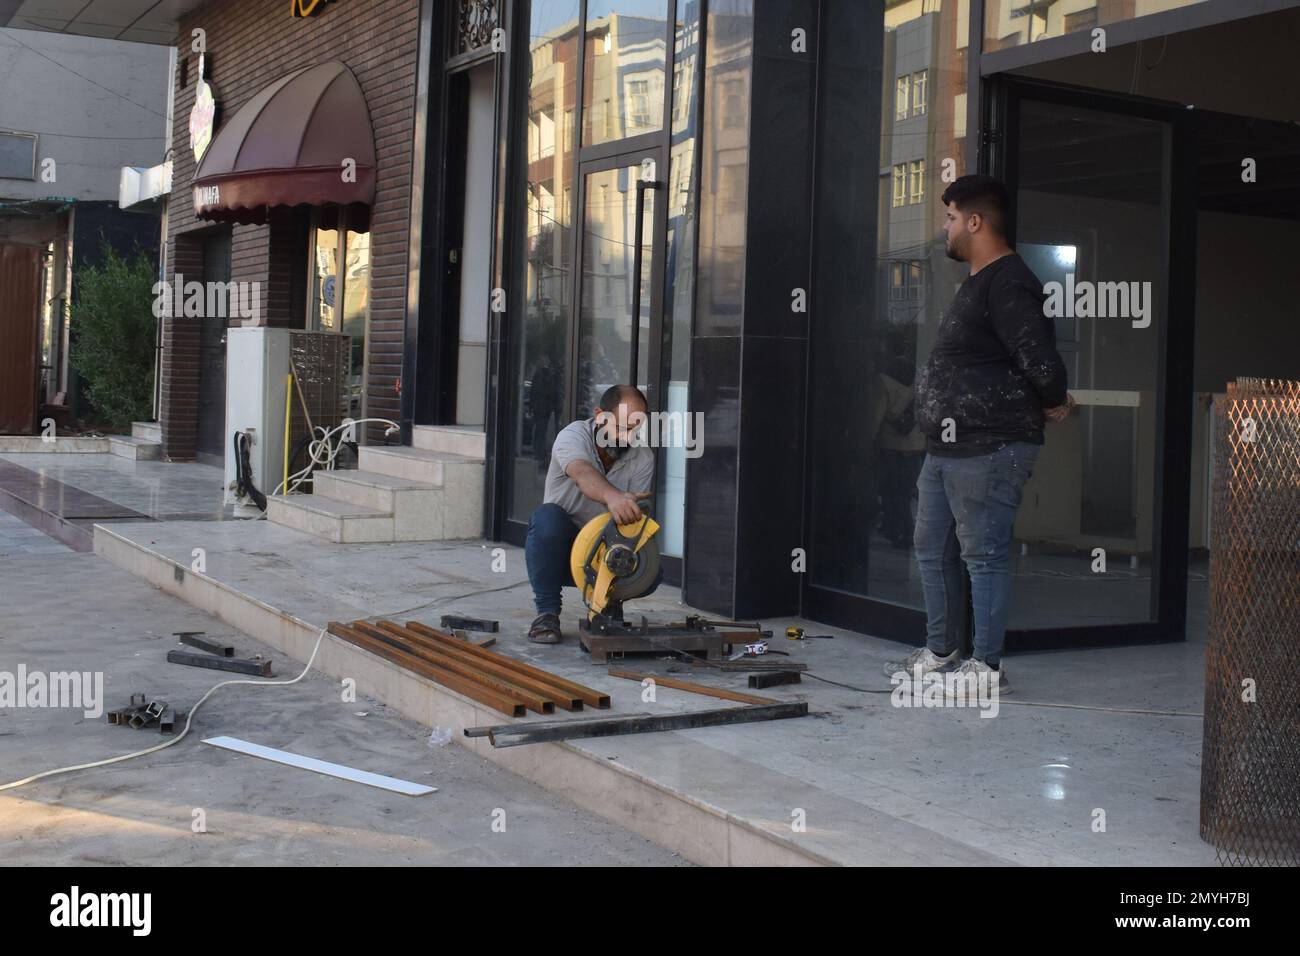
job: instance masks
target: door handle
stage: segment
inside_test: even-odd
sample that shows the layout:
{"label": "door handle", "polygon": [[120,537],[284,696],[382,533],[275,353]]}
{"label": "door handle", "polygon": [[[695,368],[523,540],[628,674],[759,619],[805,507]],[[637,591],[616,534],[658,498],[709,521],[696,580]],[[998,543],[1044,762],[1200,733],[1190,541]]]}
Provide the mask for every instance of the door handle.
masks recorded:
{"label": "door handle", "polygon": [[641,280],[643,264],[643,242],[644,194],[648,189],[661,189],[664,183],[657,181],[638,180],[636,184],[636,203],[634,221],[634,232],[633,293],[630,337],[631,341],[630,384],[638,386],[639,340],[639,320],[641,305]]}

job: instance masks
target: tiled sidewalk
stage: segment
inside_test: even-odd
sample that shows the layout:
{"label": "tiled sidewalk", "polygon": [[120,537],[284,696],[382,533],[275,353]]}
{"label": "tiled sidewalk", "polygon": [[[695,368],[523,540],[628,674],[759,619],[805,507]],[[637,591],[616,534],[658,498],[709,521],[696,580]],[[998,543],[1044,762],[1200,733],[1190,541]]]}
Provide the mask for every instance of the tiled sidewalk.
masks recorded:
{"label": "tiled sidewalk", "polygon": [[71,551],[68,547],[10,514],[0,511],[0,557],[35,554],[47,554]]}

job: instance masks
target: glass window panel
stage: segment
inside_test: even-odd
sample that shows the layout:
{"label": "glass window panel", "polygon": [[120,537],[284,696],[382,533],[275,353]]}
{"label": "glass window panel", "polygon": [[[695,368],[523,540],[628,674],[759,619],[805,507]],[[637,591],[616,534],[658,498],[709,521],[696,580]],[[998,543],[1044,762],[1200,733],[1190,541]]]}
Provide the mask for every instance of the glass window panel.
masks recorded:
{"label": "glass window panel", "polygon": [[686,464],[688,451],[685,439],[703,440],[688,417],[689,380],[696,235],[697,189],[695,175],[698,111],[696,92],[699,86],[702,29],[698,0],[678,0],[674,45],[674,74],[669,177],[666,190],[667,236],[665,256],[664,335],[659,406],[681,423],[683,440],[659,449],[656,516],[662,527],[661,552],[671,556],[682,556],[684,549]]}
{"label": "glass window panel", "polygon": [[[841,415],[828,409],[814,422],[814,454],[824,465],[813,470],[809,575],[812,584],[917,609],[924,605],[912,547],[916,480],[924,454],[924,439],[914,424],[912,390],[918,367],[927,360],[938,323],[966,269],[946,257],[941,229],[945,183],[938,178],[947,163],[955,177],[965,173],[964,105],[968,2],[885,3],[879,28],[881,65],[879,160],[861,175],[879,175],[875,243],[864,243],[865,268],[875,273],[860,320],[826,333],[814,345],[822,392],[859,395],[849,434],[832,421]],[[846,520],[863,529],[846,536]]]}
{"label": "glass window panel", "polygon": [[582,287],[579,317],[578,413],[586,415],[609,386],[631,381],[631,334],[639,334],[637,384],[646,383],[651,299],[649,281],[651,272],[655,190],[646,190],[643,200],[642,255],[640,282],[640,315],[632,316],[635,274],[637,181],[641,178],[642,166],[634,165],[591,173],[587,175],[583,229]]}
{"label": "glass window panel", "polygon": [[[337,210],[326,207],[319,210],[319,224],[314,232],[313,256],[311,266],[312,288],[312,302],[309,320],[311,327],[323,331],[338,331],[338,247]],[[325,227],[327,220],[331,225]]]}
{"label": "glass window panel", "polygon": [[567,325],[571,307],[572,204],[573,200],[577,58],[581,0],[534,0],[530,5],[530,67],[525,155],[515,159],[526,167],[524,189],[513,200],[524,209],[524,249],[521,281],[522,304],[511,339],[517,350],[512,362],[513,417],[507,441],[508,516],[525,522],[541,501],[554,436],[569,420],[565,404]]}
{"label": "glass window panel", "polygon": [[348,389],[348,414],[355,418],[363,417],[366,385],[366,367],[370,280],[370,234],[349,229],[346,234],[345,256],[346,260],[341,325],[341,331],[350,337],[351,371]]}
{"label": "glass window panel", "polygon": [[585,52],[583,145],[596,145],[663,129],[666,62],[667,0],[588,0]]}

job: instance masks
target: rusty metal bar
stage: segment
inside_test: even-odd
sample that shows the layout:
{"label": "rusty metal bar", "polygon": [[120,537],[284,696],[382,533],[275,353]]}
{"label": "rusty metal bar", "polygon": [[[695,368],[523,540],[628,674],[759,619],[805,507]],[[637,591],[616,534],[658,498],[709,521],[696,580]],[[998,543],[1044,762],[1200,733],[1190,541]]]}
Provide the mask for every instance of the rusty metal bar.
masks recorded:
{"label": "rusty metal bar", "polygon": [[463,643],[458,641],[455,646],[424,637],[391,621],[381,620],[377,625],[379,629],[401,639],[414,648],[421,648],[427,653],[456,660],[464,666],[479,672],[490,675],[519,688],[523,692],[537,694],[565,710],[583,710],[583,700],[553,685],[514,671],[502,664],[467,652]]}
{"label": "rusty metal bar", "polygon": [[603,709],[610,707],[610,699],[608,695],[505,655],[459,642],[453,637],[416,621],[408,621],[406,626],[415,633],[427,636],[443,642],[453,642],[453,645],[498,662],[516,671],[565,690],[582,699],[586,705]]}
{"label": "rusty metal bar", "polygon": [[638,682],[650,680],[660,686],[667,687],[715,698],[756,705],[767,705],[779,703],[773,699],[690,682],[670,677],[634,671],[611,668],[608,672],[610,676]]}
{"label": "rusty metal bar", "polygon": [[339,622],[330,622],[328,626],[329,632],[392,663],[404,668],[512,717],[524,717],[526,713],[525,705],[519,700],[505,696],[486,687],[445,670]]}
{"label": "rusty metal bar", "polygon": [[395,647],[399,650],[420,658],[437,667],[484,686],[505,696],[522,701],[529,709],[542,714],[553,714],[555,707],[552,699],[483,671],[456,658],[427,649],[365,621],[353,622],[353,628],[375,639]]}

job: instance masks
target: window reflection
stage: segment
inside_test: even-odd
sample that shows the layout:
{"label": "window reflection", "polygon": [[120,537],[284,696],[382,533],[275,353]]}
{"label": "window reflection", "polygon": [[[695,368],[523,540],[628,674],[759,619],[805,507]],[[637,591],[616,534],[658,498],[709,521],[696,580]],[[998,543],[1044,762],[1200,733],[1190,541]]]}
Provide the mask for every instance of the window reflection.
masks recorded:
{"label": "window reflection", "polygon": [[[322,225],[316,228],[314,234],[312,305],[311,317],[312,327],[322,331],[339,331],[337,322],[338,250],[338,230],[332,225],[328,228]],[[321,210],[320,220],[323,224],[327,219],[332,223],[337,223],[337,211],[327,208]]]}
{"label": "window reflection", "polygon": [[589,0],[585,52],[583,145],[596,145],[663,129],[666,58],[667,0]]}
{"label": "window reflection", "polygon": [[[698,110],[694,97],[700,69],[700,5],[698,0],[678,0],[674,44],[674,66],[670,160],[670,169],[664,199],[667,205],[666,278],[663,319],[668,338],[662,357],[662,409],[685,416],[688,410],[692,309],[696,222],[696,196],[695,165]],[[663,528],[662,553],[679,557],[684,551],[686,449],[678,443],[659,451],[657,516]]]}
{"label": "window reflection", "polygon": [[349,218],[349,227],[346,233],[345,254],[345,271],[341,331],[350,337],[350,374],[348,391],[348,414],[354,418],[362,418],[366,385],[366,342],[369,307],[370,275],[370,233],[352,229],[351,215]]}
{"label": "window reflection", "polygon": [[518,403],[508,442],[509,516],[526,521],[542,499],[551,446],[557,431],[569,422],[565,407],[567,325],[571,306],[571,267],[576,93],[581,0],[534,0],[530,5],[530,68],[525,153],[525,191],[515,201],[525,208],[522,321],[512,337],[519,350],[513,362],[513,392]]}
{"label": "window reflection", "polygon": [[[947,182],[965,173],[966,52],[970,4],[961,0],[910,0],[885,3],[883,30],[879,162],[874,295],[865,311],[865,328],[852,329],[853,338],[820,358],[828,376],[844,375],[844,389],[855,388],[862,402],[851,426],[863,434],[841,435],[828,422],[816,439],[827,455],[837,455],[837,469],[852,475],[852,491],[819,485],[813,495],[816,554],[810,568],[812,583],[915,608],[923,606],[920,583],[911,549],[916,507],[915,483],[924,457],[925,440],[916,425],[913,389],[918,369],[927,359],[939,321],[964,273],[964,266],[947,259],[940,229],[944,208],[940,198]],[[846,507],[855,512],[852,543],[842,543]]]}
{"label": "window reflection", "polygon": [[1058,37],[1173,9],[1195,5],[1206,0],[1073,0],[1069,3],[1058,0],[985,0],[985,51],[990,52],[1022,45],[1051,37]]}
{"label": "window reflection", "polygon": [[[637,181],[642,177],[640,165],[598,171],[587,176],[583,224],[582,293],[580,297],[578,391],[579,414],[587,414],[608,387],[625,381],[644,382],[648,356],[644,335],[649,329],[650,297],[647,283],[651,265],[655,191],[645,191],[641,242],[643,259],[640,278],[635,275]],[[636,375],[630,367],[632,329],[641,336]],[[631,318],[634,284],[640,279],[640,315]]]}

